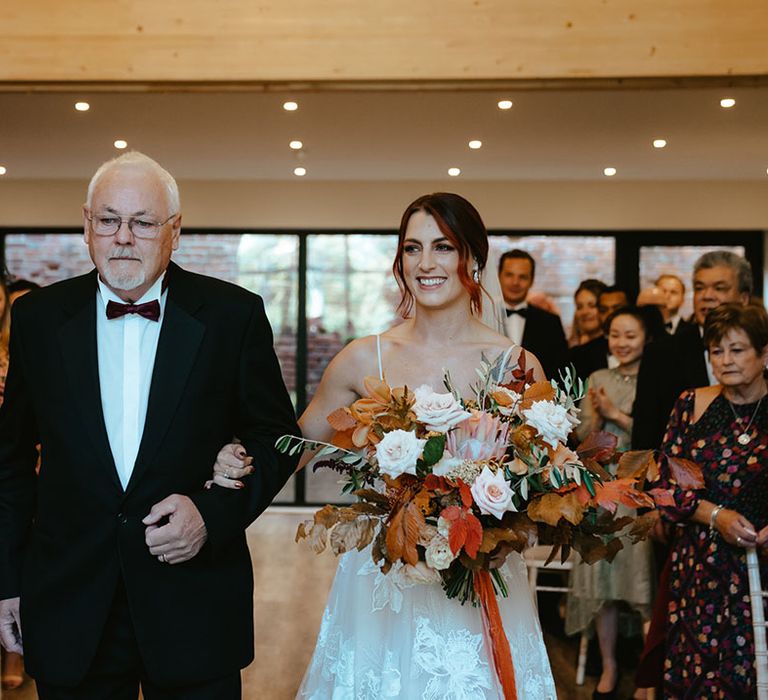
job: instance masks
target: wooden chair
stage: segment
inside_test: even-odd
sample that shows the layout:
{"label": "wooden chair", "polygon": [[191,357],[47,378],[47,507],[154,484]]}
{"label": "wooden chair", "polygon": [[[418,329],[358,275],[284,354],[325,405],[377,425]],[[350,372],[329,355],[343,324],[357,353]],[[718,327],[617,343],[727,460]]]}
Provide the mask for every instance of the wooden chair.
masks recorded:
{"label": "wooden chair", "polygon": [[[558,557],[545,566],[551,547],[544,545],[534,545],[524,552],[524,558],[528,571],[529,583],[535,602],[537,591],[566,593],[570,590],[567,585],[563,586],[543,586],[538,583],[539,570],[567,572],[574,567],[574,553],[563,563]],[[586,632],[582,632],[580,640],[576,676],[576,684],[580,686],[584,684],[588,645],[589,639]]]}

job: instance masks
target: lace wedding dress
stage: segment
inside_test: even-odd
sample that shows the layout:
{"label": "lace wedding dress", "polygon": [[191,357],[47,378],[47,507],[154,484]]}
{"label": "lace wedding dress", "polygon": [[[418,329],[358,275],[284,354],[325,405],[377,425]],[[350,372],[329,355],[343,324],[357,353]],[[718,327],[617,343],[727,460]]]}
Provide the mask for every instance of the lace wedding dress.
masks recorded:
{"label": "lace wedding dress", "polygon": [[[408,569],[397,565],[385,576],[375,564],[369,547],[360,552],[352,551],[341,557],[323,616],[315,651],[296,698],[315,700],[383,700],[390,697],[405,700],[504,700],[484,634],[480,608],[447,598],[439,583],[418,583]],[[513,552],[501,570],[509,591],[509,598],[498,598],[504,628],[510,644],[519,700],[555,700],[556,692],[522,557]]]}

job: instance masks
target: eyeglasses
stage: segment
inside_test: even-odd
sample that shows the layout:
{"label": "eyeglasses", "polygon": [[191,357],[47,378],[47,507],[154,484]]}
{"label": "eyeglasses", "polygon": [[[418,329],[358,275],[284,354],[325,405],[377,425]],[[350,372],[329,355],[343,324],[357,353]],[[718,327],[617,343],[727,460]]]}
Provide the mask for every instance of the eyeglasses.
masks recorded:
{"label": "eyeglasses", "polygon": [[136,238],[147,239],[153,239],[157,237],[162,227],[179,213],[174,213],[162,222],[156,222],[151,220],[138,217],[132,217],[125,219],[119,216],[111,214],[93,215],[87,217],[91,224],[92,229],[95,235],[107,237],[115,235],[120,229],[125,221],[129,229]]}

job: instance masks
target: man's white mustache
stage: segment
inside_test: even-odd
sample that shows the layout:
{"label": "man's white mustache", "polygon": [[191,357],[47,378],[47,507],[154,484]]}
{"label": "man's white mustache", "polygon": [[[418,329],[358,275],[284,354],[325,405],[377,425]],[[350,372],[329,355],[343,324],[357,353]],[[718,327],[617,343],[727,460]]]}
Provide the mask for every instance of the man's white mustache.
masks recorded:
{"label": "man's white mustache", "polygon": [[111,259],[129,259],[141,261],[143,262],[140,257],[138,257],[134,251],[129,248],[115,248],[110,252],[108,257]]}

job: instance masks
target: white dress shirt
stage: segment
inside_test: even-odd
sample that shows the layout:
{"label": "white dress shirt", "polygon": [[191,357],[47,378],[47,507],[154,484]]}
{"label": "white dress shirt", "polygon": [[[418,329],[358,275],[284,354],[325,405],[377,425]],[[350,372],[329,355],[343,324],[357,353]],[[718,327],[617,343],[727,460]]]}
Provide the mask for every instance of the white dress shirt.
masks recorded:
{"label": "white dress shirt", "polygon": [[[706,366],[707,374],[710,386],[718,383],[715,378],[710,360],[709,354],[707,349],[705,347],[704,354],[704,358]],[[703,326],[699,325],[698,324],[698,328],[700,336],[703,340]]]}
{"label": "white dress shirt", "polygon": [[681,316],[679,314],[675,314],[669,318],[669,320],[665,323],[665,327],[668,333],[674,335],[676,332],[679,324],[681,320]]}
{"label": "white dress shirt", "polygon": [[[506,318],[505,325],[505,335],[518,345],[522,345],[522,339],[524,334],[526,319],[522,316],[518,314],[511,314]],[[523,310],[528,308],[528,303],[525,301],[514,306],[506,305],[506,309],[511,310]]]}
{"label": "white dress shirt", "polygon": [[136,314],[129,314],[110,320],[106,317],[106,307],[109,300],[119,303],[125,303],[99,279],[97,297],[97,347],[99,379],[103,414],[110,447],[122,486],[126,488],[133,470],[142,437],[147,410],[149,391],[167,295],[162,289],[162,275],[137,303],[143,303],[157,299],[160,304],[160,321],[153,321]]}

